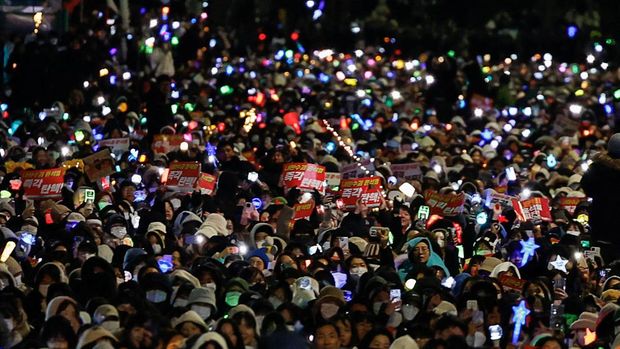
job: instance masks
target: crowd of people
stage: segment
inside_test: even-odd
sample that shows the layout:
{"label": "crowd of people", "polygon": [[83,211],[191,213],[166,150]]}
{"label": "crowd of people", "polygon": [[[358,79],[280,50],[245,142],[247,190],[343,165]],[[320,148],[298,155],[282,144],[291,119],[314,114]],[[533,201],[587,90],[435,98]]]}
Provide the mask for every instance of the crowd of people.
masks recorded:
{"label": "crowd of people", "polygon": [[[584,52],[583,61],[563,63],[544,51],[531,56],[471,56],[463,52],[425,52],[405,58],[387,36],[383,45],[346,52],[305,48],[297,31],[280,38],[258,35],[260,54],[230,54],[236,37],[208,25],[206,8],[182,18],[165,6],[145,11],[129,32],[118,17],[92,13],[103,25],[87,33],[61,38],[43,33],[16,38],[4,45],[4,98],[0,99],[0,342],[1,348],[374,348],[620,348],[620,242],[615,215],[620,206],[620,135],[615,134],[620,96],[620,70],[604,53],[615,41],[593,42]],[[42,70],[41,58],[62,69]]]}

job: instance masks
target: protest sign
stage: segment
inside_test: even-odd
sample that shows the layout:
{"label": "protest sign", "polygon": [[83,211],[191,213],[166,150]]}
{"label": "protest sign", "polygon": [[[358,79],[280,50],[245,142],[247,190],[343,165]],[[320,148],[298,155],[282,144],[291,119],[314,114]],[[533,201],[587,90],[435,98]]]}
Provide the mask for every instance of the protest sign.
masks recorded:
{"label": "protest sign", "polygon": [[57,198],[62,196],[62,189],[64,185],[64,178],[65,168],[53,168],[55,169],[35,170],[26,170],[22,173],[23,187],[26,198],[31,199],[42,199]]}
{"label": "protest sign", "polygon": [[84,170],[89,179],[94,182],[99,180],[100,178],[105,177],[114,173],[114,160],[112,159],[110,149],[105,149],[82,159],[84,166]]}
{"label": "protest sign", "polygon": [[462,211],[465,200],[465,196],[463,192],[456,194],[441,194],[437,192],[427,191],[424,196],[427,203],[430,208],[431,214],[434,214],[442,216],[454,216],[460,214]]}
{"label": "protest sign", "polygon": [[422,179],[422,172],[419,163],[406,163],[404,164],[391,164],[390,169],[391,167],[392,175],[398,179],[403,180]]}
{"label": "protest sign", "polygon": [[108,147],[117,159],[121,157],[123,153],[127,152],[129,149],[130,142],[129,138],[112,138],[110,139],[104,139],[99,141],[98,144],[102,147]]}
{"label": "protest sign", "polygon": [[346,208],[351,208],[355,207],[357,201],[361,199],[361,203],[366,205],[371,208],[380,206],[382,197],[381,178],[376,176],[372,177],[355,179],[346,179],[341,181],[340,190],[339,195]]}
{"label": "protest sign", "polygon": [[549,205],[549,200],[546,198],[542,198],[536,197],[521,201],[514,199],[512,201],[513,207],[517,216],[520,221],[533,221],[531,222],[551,221],[551,215]]}
{"label": "protest sign", "polygon": [[153,139],[152,148],[155,154],[166,154],[172,151],[178,150],[180,148],[180,144],[184,141],[183,135],[169,135],[157,134],[159,135],[154,135]]}
{"label": "protest sign", "polygon": [[217,177],[213,175],[206,173],[201,173],[199,179],[198,178],[197,189],[199,189],[203,195],[211,195],[214,193],[217,182]]}
{"label": "protest sign", "polygon": [[161,180],[163,181],[169,189],[178,191],[189,192],[193,191],[200,175],[201,165],[196,162],[174,162],[169,165],[167,176]]}
{"label": "protest sign", "polygon": [[304,163],[290,163],[283,166],[283,185],[288,190],[295,188],[304,191],[314,191],[312,190],[324,191],[324,183],[326,176],[326,172],[325,167],[316,164]]}
{"label": "protest sign", "polygon": [[315,207],[315,203],[313,199],[312,199],[307,202],[303,203],[296,203],[294,206],[294,212],[293,221],[295,221],[301,219],[309,219],[312,214]]}

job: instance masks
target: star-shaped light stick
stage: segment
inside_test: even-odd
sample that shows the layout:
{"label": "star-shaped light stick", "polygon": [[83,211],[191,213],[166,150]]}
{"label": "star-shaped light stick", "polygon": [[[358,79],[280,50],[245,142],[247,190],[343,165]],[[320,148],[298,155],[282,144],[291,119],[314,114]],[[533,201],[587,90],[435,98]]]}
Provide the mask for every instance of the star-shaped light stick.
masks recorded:
{"label": "star-shaped light stick", "polygon": [[549,262],[549,266],[550,264],[554,269],[562,271],[565,273],[568,273],[566,266],[569,261],[567,259],[563,259],[560,255],[557,255],[555,260],[553,262]]}
{"label": "star-shaped light stick", "polygon": [[526,318],[531,311],[526,307],[524,300],[521,300],[518,306],[512,306],[513,312],[513,316],[512,320],[514,323],[514,328],[512,342],[513,344],[517,344],[519,339],[522,325],[525,325]]}
{"label": "star-shaped light stick", "polygon": [[529,258],[533,256],[535,252],[535,250],[539,248],[540,246],[536,244],[534,238],[531,237],[526,241],[521,240],[520,243],[522,247],[521,252],[523,254],[521,263],[521,267],[525,266],[529,260]]}

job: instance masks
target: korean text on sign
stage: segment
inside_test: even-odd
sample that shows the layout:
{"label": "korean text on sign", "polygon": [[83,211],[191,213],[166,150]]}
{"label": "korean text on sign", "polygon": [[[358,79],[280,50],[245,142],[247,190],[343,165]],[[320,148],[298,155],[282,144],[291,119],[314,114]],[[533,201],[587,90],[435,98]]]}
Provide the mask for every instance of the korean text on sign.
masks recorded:
{"label": "korean text on sign", "polygon": [[458,195],[448,194],[441,194],[436,192],[428,191],[425,194],[425,199],[427,203],[430,208],[431,214],[434,214],[442,216],[454,216],[459,214],[462,212],[465,199],[464,193],[459,193]]}
{"label": "korean text on sign", "polygon": [[290,163],[283,166],[283,181],[284,187],[288,190],[295,188],[305,191],[311,191],[315,190],[323,191],[325,182],[326,172],[325,167],[319,165],[306,163]]}
{"label": "korean text on sign", "polygon": [[169,171],[166,180],[166,184],[169,189],[181,191],[193,191],[200,175],[200,164],[193,162],[176,162],[171,164],[170,163]]}
{"label": "korean text on sign", "polygon": [[551,215],[549,205],[549,200],[546,198],[542,198],[536,197],[523,201],[513,200],[513,206],[519,220],[524,221],[540,222],[541,221],[551,221]]}
{"label": "korean text on sign", "polygon": [[356,202],[359,200],[364,204],[371,208],[380,206],[383,194],[381,186],[381,177],[371,177],[355,179],[345,179],[340,182],[340,197],[346,207],[349,208],[355,207]]}
{"label": "korean text on sign", "polygon": [[25,170],[22,175],[24,192],[25,196],[30,199],[39,199],[56,198],[62,196],[62,189],[64,185],[64,178],[65,168],[54,168],[56,169],[36,170]]}

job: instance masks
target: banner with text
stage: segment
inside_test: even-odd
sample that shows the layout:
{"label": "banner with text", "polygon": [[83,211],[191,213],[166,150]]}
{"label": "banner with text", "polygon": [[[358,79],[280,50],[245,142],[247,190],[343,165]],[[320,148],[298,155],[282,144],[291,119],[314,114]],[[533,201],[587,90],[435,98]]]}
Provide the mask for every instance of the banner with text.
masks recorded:
{"label": "banner with text", "polygon": [[64,180],[65,168],[55,168],[54,169],[36,170],[25,170],[22,174],[24,193],[28,199],[42,199],[57,198],[62,196],[62,189],[64,185]]}
{"label": "banner with text", "polygon": [[347,208],[354,208],[358,200],[361,200],[361,203],[366,205],[371,208],[380,206],[382,197],[381,178],[376,176],[372,177],[355,179],[345,179],[341,181],[339,197]]}
{"label": "banner with text", "polygon": [[316,189],[321,192],[325,191],[324,184],[326,176],[326,171],[325,167],[320,165],[307,163],[289,163],[284,165],[283,172],[283,185],[288,190],[295,188],[305,191],[312,191]]}
{"label": "banner with text", "polygon": [[514,198],[512,202],[516,214],[519,220],[524,222],[525,221],[539,222],[542,221],[551,221],[551,215],[549,205],[549,200],[546,198],[542,198],[536,197],[521,201]]}
{"label": "banner with text", "polygon": [[199,163],[195,162],[175,162],[170,164],[166,178],[163,181],[169,189],[187,192],[193,191],[200,175],[201,167]]}
{"label": "banner with text", "polygon": [[427,191],[424,196],[427,204],[430,208],[431,214],[434,214],[442,216],[456,216],[462,212],[465,200],[465,196],[463,192],[456,194],[441,194],[437,192],[431,191]]}

